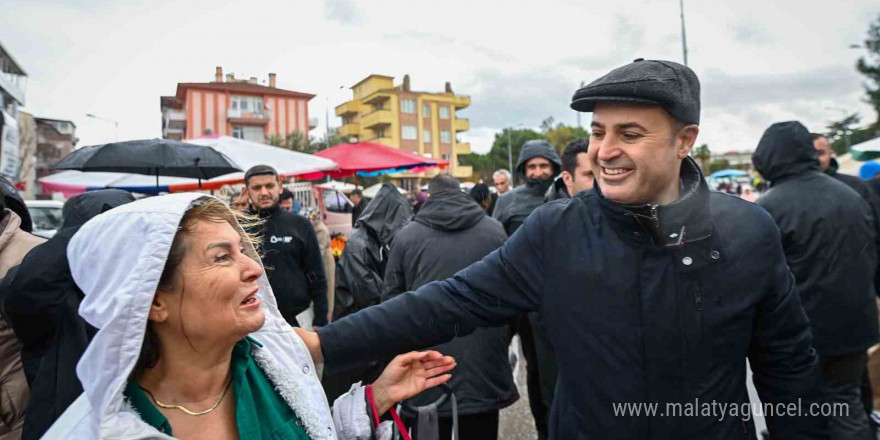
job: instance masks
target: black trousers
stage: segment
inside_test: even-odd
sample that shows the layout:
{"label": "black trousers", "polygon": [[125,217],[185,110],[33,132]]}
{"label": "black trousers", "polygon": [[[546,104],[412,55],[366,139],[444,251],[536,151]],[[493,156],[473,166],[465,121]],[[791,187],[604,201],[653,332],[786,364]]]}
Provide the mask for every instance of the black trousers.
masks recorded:
{"label": "black trousers", "polygon": [[[459,416],[459,440],[498,440],[499,414],[499,410],[486,412],[463,416]],[[452,417],[440,417],[438,421],[439,423],[439,440],[447,440],[451,439],[452,425]],[[421,440],[417,431],[417,419],[404,418],[404,421],[411,430],[413,440]]]}
{"label": "black trousers", "polygon": [[519,334],[522,347],[522,351],[526,361],[527,384],[530,408],[534,419],[539,440],[546,440],[548,436],[549,407],[545,405],[542,393],[542,385],[540,375],[540,369],[533,331],[527,314],[522,314],[510,322],[506,336],[508,346],[514,334]]}
{"label": "black trousers", "polygon": [[861,388],[867,355],[865,351],[861,351],[832,356],[819,356],[819,367],[822,380],[822,389],[826,404],[839,405],[833,414],[829,418],[829,426],[832,440],[863,440],[872,439],[868,418],[861,399]]}

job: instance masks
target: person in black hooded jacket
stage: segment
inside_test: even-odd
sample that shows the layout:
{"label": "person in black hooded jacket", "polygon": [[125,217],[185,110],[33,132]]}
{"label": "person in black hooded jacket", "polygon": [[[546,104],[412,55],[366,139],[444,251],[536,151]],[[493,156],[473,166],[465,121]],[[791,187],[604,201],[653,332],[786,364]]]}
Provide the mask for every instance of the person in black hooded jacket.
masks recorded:
{"label": "person in black hooded jacket", "polygon": [[[614,70],[577,91],[571,105],[574,110],[593,112],[589,156],[596,182],[593,190],[540,206],[501,248],[447,280],[430,283],[320,329],[317,333],[298,331],[316,362],[325,362],[325,371],[340,371],[405,350],[436,345],[479,328],[502,325],[514,315],[534,310],[542,316],[555,349],[559,372],[549,427],[551,440],[757,439],[745,381],[747,358],[760,399],[777,411],[767,419],[769,433],[773,439],[828,439],[827,420],[819,411],[817,356],[811,345],[810,327],[782,248],[779,230],[768,213],[754,203],[710,190],[696,162],[689,155],[699,134],[700,88],[696,75],[688,67],[669,61],[640,59]],[[793,405],[801,411],[779,410]]]}
{"label": "person in black hooded jacket", "polygon": [[[499,197],[493,215],[503,226],[508,235],[514,234],[533,211],[544,203],[546,194],[553,185],[554,179],[561,171],[561,161],[554,147],[546,140],[531,140],[524,143],[519,156],[515,171],[521,175],[525,184],[519,186]],[[539,440],[548,438],[548,426],[549,408],[545,403],[541,385],[541,376],[538,358],[538,350],[535,340],[547,339],[544,335],[535,335],[542,329],[536,329],[532,323],[537,318],[522,314],[513,319],[509,325],[508,338],[512,338],[514,334],[519,334],[527,369],[527,381],[530,408],[534,418]]]}
{"label": "person in black hooded jacket", "polygon": [[789,265],[794,275],[803,306],[810,319],[814,345],[819,355],[819,368],[823,381],[822,388],[828,402],[847,404],[846,414],[835,414],[828,420],[833,439],[871,439],[868,419],[862,407],[859,388],[866,363],[866,350],[878,341],[878,320],[873,282],[877,262],[876,231],[872,212],[868,203],[849,187],[821,172],[817,154],[807,129],[797,121],[774,123],[764,133],[753,156],[753,163],[758,171],[771,182],[771,189],[757,201],[774,219],[781,233],[781,242]]}
{"label": "person in black hooded jacket", "polygon": [[[401,195],[396,186],[390,183],[384,183],[374,199],[366,205],[355,226],[339,259],[336,274],[336,289],[334,299],[333,321],[380,303],[383,280],[388,257],[395,234],[412,220],[413,212],[411,204]],[[351,384],[360,381],[370,383],[382,372],[379,363],[374,362],[364,367],[340,374],[324,374],[322,381],[327,398],[331,402],[350,389]]]}
{"label": "person in black hooded jacket", "polygon": [[[383,302],[431,282],[445,279],[484,257],[502,245],[507,237],[500,223],[486,215],[484,209],[467,194],[459,190],[459,181],[452,176],[441,174],[431,179],[428,190],[430,196],[411,223],[396,234],[386,270],[382,298]],[[456,395],[459,420],[459,433],[462,440],[491,440],[497,438],[499,410],[513,404],[519,396],[513,381],[503,330],[499,328],[484,328],[436,347],[438,351],[457,359],[457,368],[449,384]],[[452,425],[450,400],[446,400],[438,409],[440,430],[440,438],[449,438]],[[426,406],[437,400],[440,394],[440,390],[429,390],[407,401],[405,408]],[[405,411],[404,416],[414,420],[417,414]]]}
{"label": "person in black hooded jacket", "polygon": [[68,265],[66,248],[73,235],[91,218],[111,209],[135,200],[131,193],[116,189],[106,189],[83,193],[68,200],[62,210],[64,218],[61,230],[47,242],[33,249],[20,264],[9,272],[0,285],[0,305],[22,347],[22,363],[31,394],[31,399],[27,407],[22,440],[38,440],[75,399],[82,395],[82,386],[76,375],[76,365],[96,331],[78,315],[78,307],[84,295],[72,278]]}

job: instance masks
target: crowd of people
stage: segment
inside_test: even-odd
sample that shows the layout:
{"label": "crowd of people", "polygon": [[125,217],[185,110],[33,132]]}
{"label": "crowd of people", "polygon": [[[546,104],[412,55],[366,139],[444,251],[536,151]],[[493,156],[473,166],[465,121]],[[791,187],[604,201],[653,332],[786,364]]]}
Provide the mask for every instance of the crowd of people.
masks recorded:
{"label": "crowd of people", "polygon": [[[28,213],[13,187],[4,181],[0,246],[0,439],[75,438],[359,439],[428,438],[498,439],[500,411],[520,399],[508,350],[514,339],[521,344],[530,410],[539,439],[757,438],[753,418],[745,414],[619,414],[617,404],[680,405],[694,401],[748,404],[747,370],[762,403],[805,409],[766,417],[770,439],[871,439],[874,433],[867,353],[879,340],[877,302],[880,225],[880,165],[865,164],[861,178],[839,173],[827,140],[795,121],[772,124],[757,143],[752,160],[764,186],[759,196],[749,186],[712,188],[690,154],[700,130],[700,83],[691,69],[673,62],[637,59],[575,91],[571,108],[592,114],[590,139],[575,139],[560,153],[544,139],[524,143],[514,170],[500,170],[465,193],[455,177],[438,173],[412,201],[387,182],[370,201],[359,191],[351,192],[353,230],[337,262],[330,252],[330,233],[319,212],[303,207],[268,164],[246,170],[243,190],[224,200],[195,192],[137,199],[120,189],[88,192],[66,201],[64,227],[48,242],[29,234]],[[836,404],[833,415],[806,412],[812,404]]]}

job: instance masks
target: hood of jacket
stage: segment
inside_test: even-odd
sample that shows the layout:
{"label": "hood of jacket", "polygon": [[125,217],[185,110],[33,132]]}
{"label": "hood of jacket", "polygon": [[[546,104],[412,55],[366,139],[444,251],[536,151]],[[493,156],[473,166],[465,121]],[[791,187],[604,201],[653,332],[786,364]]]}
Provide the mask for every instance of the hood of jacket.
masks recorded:
{"label": "hood of jacket", "polygon": [[30,214],[22,197],[13,185],[5,178],[0,175],[0,195],[3,196],[6,207],[16,213],[20,219],[20,228],[27,232],[32,232],[32,222]]}
{"label": "hood of jacket", "polygon": [[753,165],[762,176],[773,183],[781,181],[789,177],[800,175],[809,172],[820,172],[820,166],[818,160],[818,155],[813,145],[809,132],[805,126],[796,121],[774,123],[765,131],[752,157]]}
{"label": "hood of jacket", "polygon": [[62,214],[63,220],[62,229],[83,225],[92,218],[102,213],[119,206],[135,201],[134,196],[130,192],[118,189],[104,189],[86,192],[75,196],[71,198],[64,204]]}
{"label": "hood of jacket", "polygon": [[448,190],[431,195],[423,205],[413,220],[433,229],[449,232],[469,229],[481,221],[486,215],[486,211],[471,197],[462,191]]}
{"label": "hood of jacket", "polygon": [[[147,425],[132,411],[123,394],[128,379],[138,359],[153,298],[176,232],[185,212],[202,200],[213,197],[198,193],[180,193],[139,200],[102,213],[82,226],[67,246],[67,254],[73,279],[85,295],[78,313],[98,330],[76,367],[89,408],[89,431],[104,438],[143,438],[133,433],[146,431],[158,438],[166,438]],[[278,373],[277,362],[285,363],[284,356],[307,355],[304,345],[289,333],[290,328],[279,312],[273,292],[264,273],[258,282],[260,287],[258,293],[266,319],[263,327],[255,334],[256,339],[268,348],[255,350],[255,356],[268,376]],[[311,438],[335,438],[328,409],[316,408],[312,402],[292,406],[303,421]],[[282,376],[273,380],[286,401],[292,403],[283,389],[294,389],[305,396],[312,396],[321,389],[316,376],[312,385],[305,375],[301,381]],[[308,365],[288,365],[284,368],[308,371]],[[276,357],[271,352],[286,351],[276,359],[263,360],[261,356]],[[252,246],[247,245],[246,251],[253,256],[257,255]],[[70,407],[77,406],[81,398]]]}
{"label": "hood of jacket", "polygon": [[516,171],[525,177],[525,163],[529,160],[537,157],[541,157],[550,161],[553,167],[553,177],[557,176],[561,171],[561,160],[553,146],[547,140],[530,140],[523,144],[516,166]]}
{"label": "hood of jacket", "polygon": [[359,218],[356,227],[366,229],[374,239],[378,240],[380,246],[387,245],[392,241],[394,234],[409,222],[413,215],[413,209],[409,202],[404,198],[393,184],[384,183],[375,198],[368,204]]}

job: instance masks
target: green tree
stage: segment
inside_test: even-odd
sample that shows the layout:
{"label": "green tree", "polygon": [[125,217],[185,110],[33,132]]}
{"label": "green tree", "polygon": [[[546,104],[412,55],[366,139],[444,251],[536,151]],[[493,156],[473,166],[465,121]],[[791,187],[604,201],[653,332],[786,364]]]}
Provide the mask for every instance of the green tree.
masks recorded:
{"label": "green tree", "polygon": [[325,142],[324,138],[318,139],[312,136],[307,137],[305,133],[299,130],[295,130],[285,136],[275,135],[270,136],[267,144],[290,150],[309,154],[313,154],[321,150],[340,144],[348,142],[347,138],[339,133],[337,129],[331,130],[329,142]]}
{"label": "green tree", "polygon": [[868,34],[863,46],[868,53],[866,56],[860,58],[856,65],[857,70],[869,80],[865,84],[866,97],[866,101],[872,105],[877,113],[877,119],[872,125],[873,130],[880,130],[880,15],[877,20],[871,23],[869,27]]}
{"label": "green tree", "polygon": [[[841,155],[847,153],[847,133],[849,133],[849,139],[850,145],[855,144],[852,141],[853,125],[857,125],[861,120],[861,116],[857,113],[853,113],[838,121],[831,121],[826,127],[827,131],[826,135],[832,143],[832,148],[836,154]],[[833,146],[837,143],[837,147]],[[835,142],[839,140],[842,142]]]}
{"label": "green tree", "polygon": [[548,118],[542,125],[543,131],[547,139],[556,149],[557,153],[561,155],[567,145],[574,140],[580,138],[590,138],[590,133],[582,127],[574,126],[569,126],[559,123],[554,127],[551,126],[552,122],[552,118]]}
{"label": "green tree", "polygon": [[[511,144],[513,167],[515,167],[523,144],[529,140],[542,139],[547,140],[546,136],[542,133],[529,129],[506,129],[495,134],[495,139],[489,152],[483,155],[474,153],[467,155],[459,156],[459,163],[463,165],[474,167],[474,173],[478,175],[481,180],[487,183],[492,182],[492,175],[496,169],[508,169],[508,133]],[[508,170],[514,173],[514,170]]]}
{"label": "green tree", "polygon": [[708,170],[708,174],[710,175],[717,171],[731,168],[729,161],[726,159],[717,159],[713,160],[709,163]]}
{"label": "green tree", "polygon": [[699,162],[700,166],[704,173],[709,169],[709,162],[711,158],[711,151],[708,145],[704,143],[695,149],[693,151],[693,157]]}

